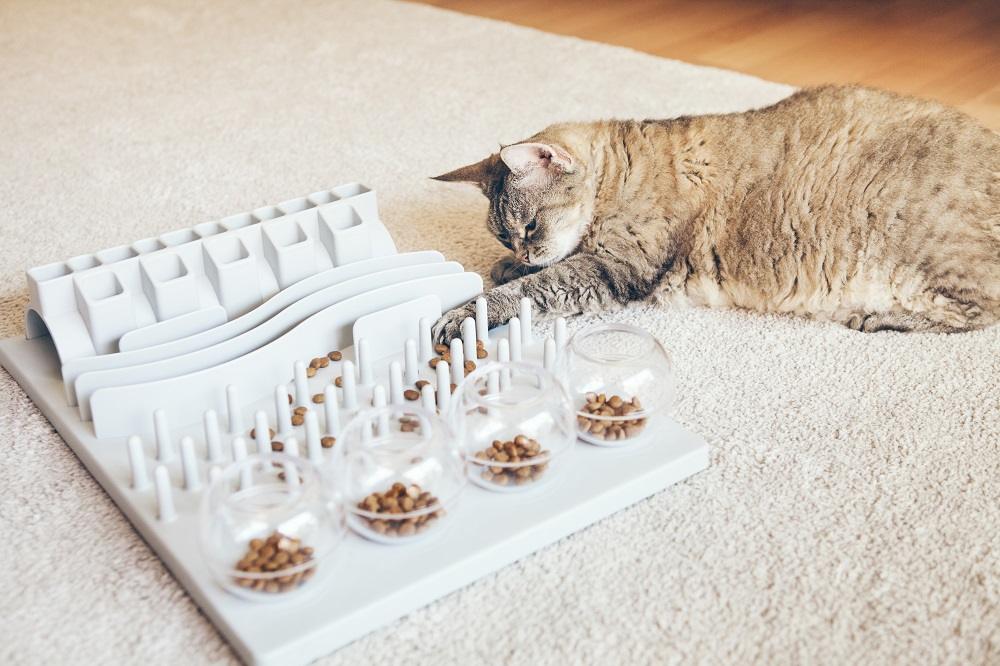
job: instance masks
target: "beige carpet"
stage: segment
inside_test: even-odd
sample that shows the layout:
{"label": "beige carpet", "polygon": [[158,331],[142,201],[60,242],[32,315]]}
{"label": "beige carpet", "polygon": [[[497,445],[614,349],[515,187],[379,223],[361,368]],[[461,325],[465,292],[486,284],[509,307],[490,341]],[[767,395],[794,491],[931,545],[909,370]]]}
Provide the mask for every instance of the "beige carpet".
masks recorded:
{"label": "beige carpet", "polygon": [[[781,318],[702,310],[675,312],[639,307],[609,316],[650,328],[674,353],[685,393],[678,417],[713,445],[712,468],[693,479],[571,537],[339,651],[328,664],[940,663],[1000,663],[1000,328],[960,336],[857,334],[838,327]],[[25,297],[22,269],[218,217],[357,178],[378,188],[385,219],[402,249],[435,248],[481,271],[502,251],[483,229],[484,202],[475,193],[426,180],[556,120],[738,110],[775,101],[790,92],[786,86],[417,6],[379,2],[270,4],[240,0],[195,3],[6,1],[0,5],[0,334],[19,335]],[[227,646],[6,373],[0,373],[0,663],[220,663],[235,659]]]}

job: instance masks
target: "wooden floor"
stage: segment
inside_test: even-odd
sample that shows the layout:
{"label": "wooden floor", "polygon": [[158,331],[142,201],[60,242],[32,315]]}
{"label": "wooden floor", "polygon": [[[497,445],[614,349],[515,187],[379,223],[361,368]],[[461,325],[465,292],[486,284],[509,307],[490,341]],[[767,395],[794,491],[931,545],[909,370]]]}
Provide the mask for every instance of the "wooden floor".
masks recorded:
{"label": "wooden floor", "polygon": [[423,0],[428,4],[461,12],[512,22],[544,30],[628,47],[669,58],[745,72],[771,80],[798,85],[857,82],[939,100],[962,109],[994,129],[1000,131],[1000,0],[680,0],[635,0],[592,2],[577,0]]}

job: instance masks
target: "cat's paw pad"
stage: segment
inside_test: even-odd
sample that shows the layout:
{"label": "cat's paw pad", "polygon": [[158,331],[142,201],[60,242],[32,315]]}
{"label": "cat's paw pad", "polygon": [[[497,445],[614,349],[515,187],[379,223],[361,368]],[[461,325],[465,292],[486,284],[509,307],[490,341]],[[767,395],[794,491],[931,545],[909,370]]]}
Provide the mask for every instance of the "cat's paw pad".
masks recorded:
{"label": "cat's paw pad", "polygon": [[475,307],[473,302],[469,304],[452,310],[444,314],[435,324],[432,329],[432,337],[434,341],[446,344],[450,343],[452,339],[461,337],[461,326],[464,320],[469,317],[475,317]]}

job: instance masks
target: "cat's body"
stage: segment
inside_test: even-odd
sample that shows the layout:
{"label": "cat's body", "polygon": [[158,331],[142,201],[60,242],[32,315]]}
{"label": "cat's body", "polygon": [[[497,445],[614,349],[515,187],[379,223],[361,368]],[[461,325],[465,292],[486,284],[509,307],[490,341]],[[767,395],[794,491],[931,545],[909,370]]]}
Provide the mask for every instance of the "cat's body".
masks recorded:
{"label": "cat's body", "polygon": [[[557,125],[476,164],[438,178],[478,183],[492,202],[488,224],[515,256],[502,259],[491,273],[499,285],[487,292],[492,326],[514,316],[521,296],[531,297],[540,313],[554,315],[602,310],[635,300],[657,298],[668,302],[791,313],[836,321],[861,331],[892,330],[966,331],[1000,320],[1000,138],[957,111],[928,102],[857,87],[826,87],[802,91],[768,108],[743,113],[648,121],[615,121]],[[437,331],[442,338],[452,337],[470,308],[461,308],[443,317]]]}

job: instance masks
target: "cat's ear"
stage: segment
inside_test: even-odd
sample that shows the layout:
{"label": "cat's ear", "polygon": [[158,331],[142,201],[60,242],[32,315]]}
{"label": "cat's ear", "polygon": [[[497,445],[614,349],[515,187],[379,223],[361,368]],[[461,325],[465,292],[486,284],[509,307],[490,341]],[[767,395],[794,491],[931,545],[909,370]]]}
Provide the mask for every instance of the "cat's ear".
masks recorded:
{"label": "cat's ear", "polygon": [[479,162],[461,167],[445,174],[433,177],[434,180],[446,182],[461,182],[473,184],[479,186],[483,193],[487,194],[494,177],[497,165],[501,162],[498,154],[493,154]]}
{"label": "cat's ear", "polygon": [[564,149],[554,144],[536,143],[522,143],[504,147],[500,152],[500,157],[517,179],[519,184],[540,186],[548,184],[556,175],[572,172],[575,166],[572,156]]}

